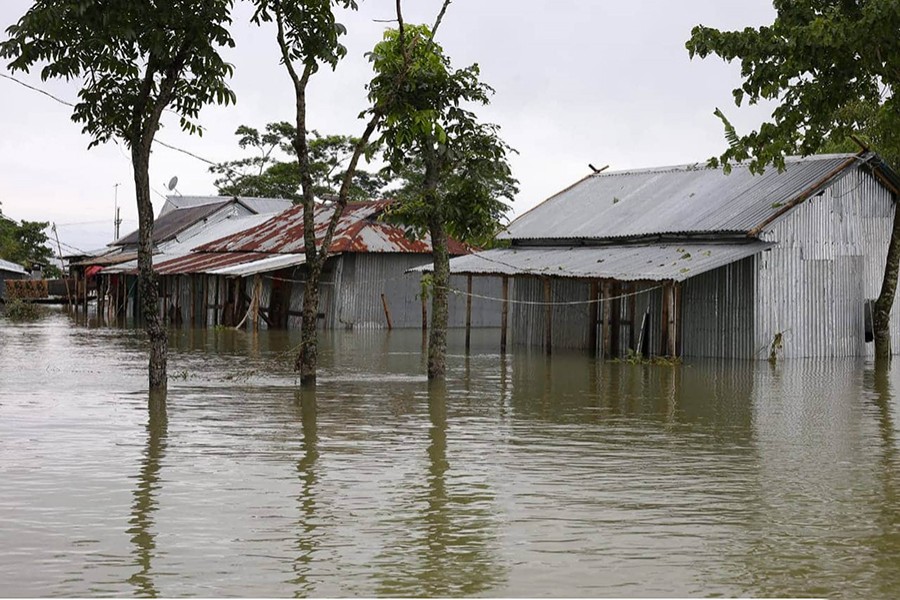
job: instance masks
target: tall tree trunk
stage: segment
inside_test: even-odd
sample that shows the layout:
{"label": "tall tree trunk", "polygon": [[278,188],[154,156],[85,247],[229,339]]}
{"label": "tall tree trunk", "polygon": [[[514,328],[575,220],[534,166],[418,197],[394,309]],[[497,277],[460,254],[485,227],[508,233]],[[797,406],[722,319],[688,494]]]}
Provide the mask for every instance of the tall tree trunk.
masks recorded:
{"label": "tall tree trunk", "polygon": [[149,361],[149,387],[151,392],[165,391],[167,387],[167,334],[161,323],[159,312],[157,278],[152,266],[153,243],[152,239],[154,219],[149,183],[149,165],[150,149],[148,144],[134,144],[132,148],[132,157],[139,223],[138,263],[139,275],[139,287],[144,321],[150,344]]}
{"label": "tall tree trunk", "polygon": [[300,371],[301,386],[308,387],[315,387],[317,370],[317,326],[319,295],[319,285],[320,269],[310,268],[307,277],[304,289],[301,330],[301,347],[295,363],[295,370]]}
{"label": "tall tree trunk", "polygon": [[433,254],[434,269],[433,274],[432,317],[428,353],[428,379],[440,379],[445,376],[446,368],[446,354],[448,322],[449,318],[448,300],[450,277],[448,238],[439,209],[431,219],[430,232]]}
{"label": "tall tree trunk", "polygon": [[898,268],[900,268],[900,207],[895,206],[895,211],[891,238],[889,243],[882,285],[879,296],[875,303],[873,321],[876,361],[889,361],[892,355],[891,346],[890,317],[898,284]]}

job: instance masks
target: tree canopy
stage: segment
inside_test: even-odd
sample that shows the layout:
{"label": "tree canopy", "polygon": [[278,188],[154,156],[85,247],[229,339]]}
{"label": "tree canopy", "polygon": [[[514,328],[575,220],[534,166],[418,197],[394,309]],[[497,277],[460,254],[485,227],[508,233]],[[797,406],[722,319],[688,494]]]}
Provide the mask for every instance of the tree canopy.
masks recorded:
{"label": "tree canopy", "polygon": [[397,30],[389,30],[369,55],[376,73],[368,88],[374,110],[382,110],[381,147],[389,171],[404,181],[391,217],[414,228],[419,235],[429,234],[433,251],[432,317],[428,353],[428,378],[443,378],[446,371],[446,343],[448,322],[449,264],[448,235],[468,240],[493,236],[507,207],[503,199],[513,199],[518,185],[506,160],[512,149],[500,139],[497,125],[481,123],[470,106],[488,104],[493,90],[479,79],[480,73],[478,64],[456,70],[441,47],[435,42],[432,29],[424,25],[405,25],[401,22]]}
{"label": "tree canopy", "polygon": [[727,61],[740,60],[743,82],[733,93],[736,105],[771,100],[777,103],[770,120],[754,131],[739,136],[721,110],[715,111],[725,125],[730,146],[722,155],[712,160],[712,164],[749,160],[753,169],[758,172],[771,163],[783,168],[785,155],[796,154],[807,155],[831,148],[845,147],[844,141],[852,134],[860,135],[895,166],[900,166],[900,103],[896,93],[900,84],[900,5],[894,0],[775,0],[777,16],[772,25],[733,31],[722,31],[700,25],[694,28],[686,45],[691,56],[716,55]]}
{"label": "tree canopy", "polygon": [[[439,44],[435,42],[428,27],[423,25],[407,25],[402,35],[399,30],[389,30],[370,55],[376,74],[368,89],[374,105],[388,107],[380,141],[388,172],[402,182],[400,188],[392,193],[400,201],[391,212],[392,218],[414,227],[419,235],[426,235],[433,218],[440,217],[450,236],[483,245],[495,235],[509,207],[503,199],[512,200],[517,190],[517,181],[512,175],[507,158],[513,150],[499,137],[499,126],[480,122],[470,106],[488,104],[494,89],[479,80],[480,70],[477,64],[455,70]],[[401,69],[405,69],[409,83],[398,89],[393,83],[401,74]]]}
{"label": "tree canopy", "polygon": [[[302,196],[301,179],[293,142],[296,137],[296,128],[288,122],[267,123],[264,133],[243,124],[236,132],[239,137],[238,145],[241,149],[254,152],[252,156],[219,164],[210,168],[211,172],[221,175],[214,183],[220,194],[227,195],[286,198],[298,203]],[[314,130],[307,133],[310,159],[310,169],[315,197],[319,199],[333,199],[339,192],[349,162],[359,139],[351,136],[339,135],[322,135]],[[350,191],[350,200],[366,200],[378,198],[387,184],[386,179],[379,174],[357,168],[353,175]]]}
{"label": "tree canopy", "polygon": [[22,265],[26,268],[31,269],[38,265],[44,267],[44,272],[55,277],[59,272],[58,268],[50,263],[54,254],[48,246],[48,238],[45,231],[49,226],[49,222],[23,221],[18,223],[8,218],[0,210],[0,258]]}
{"label": "tree canopy", "polygon": [[161,323],[158,304],[158,287],[152,263],[154,218],[149,186],[149,168],[151,148],[165,110],[177,114],[181,128],[192,133],[203,133],[197,121],[201,108],[210,103],[230,104],[235,98],[226,81],[234,69],[220,56],[219,49],[234,46],[229,30],[233,0],[171,0],[155,2],[124,0],[35,0],[24,16],[6,30],[9,38],[0,44],[0,57],[8,59],[11,71],[27,71],[39,64],[41,79],[58,78],[77,81],[80,86],[72,117],[91,138],[90,147],[111,140],[123,141],[131,152],[139,225],[138,266],[143,317],[150,342],[149,385],[151,392],[166,391],[167,334]]}

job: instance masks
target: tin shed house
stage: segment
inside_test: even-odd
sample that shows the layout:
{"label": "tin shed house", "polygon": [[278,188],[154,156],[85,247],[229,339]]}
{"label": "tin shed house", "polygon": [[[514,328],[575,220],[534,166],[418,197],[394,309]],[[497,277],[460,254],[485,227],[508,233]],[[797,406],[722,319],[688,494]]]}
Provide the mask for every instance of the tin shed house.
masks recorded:
{"label": "tin shed house", "polygon": [[[194,299],[173,296],[164,310],[196,325],[237,324],[245,315],[254,326],[277,328],[299,328],[306,273],[304,246],[302,206],[295,206],[263,222],[215,241],[200,245],[183,256],[160,262],[156,267],[163,280],[163,289],[169,289],[176,278],[192,278]],[[411,268],[431,262],[431,243],[408,237],[403,227],[379,220],[391,201],[349,202],[338,222],[321,279],[319,312],[320,326],[330,329],[408,328],[421,326],[423,321],[420,275],[406,272]],[[496,326],[500,317],[489,301],[473,302],[473,327]],[[320,205],[314,216],[317,239],[321,241],[333,213],[332,205]],[[465,301],[459,297],[451,307],[451,323],[457,327],[463,324]],[[484,280],[479,290],[485,295],[498,293],[499,280]],[[451,241],[450,254],[459,255],[470,251],[463,244]]]}
{"label": "tin shed house", "polygon": [[[453,259],[450,267],[455,274],[503,276],[511,343],[596,350],[609,357],[636,350],[644,354],[741,358],[854,356],[871,354],[871,300],[879,295],[900,180],[874,153],[788,159],[784,172],[771,169],[758,176],[739,164],[729,173],[699,165],[592,174],[516,219],[503,234],[511,247]],[[893,352],[900,352],[900,310],[895,306],[891,318]]]}

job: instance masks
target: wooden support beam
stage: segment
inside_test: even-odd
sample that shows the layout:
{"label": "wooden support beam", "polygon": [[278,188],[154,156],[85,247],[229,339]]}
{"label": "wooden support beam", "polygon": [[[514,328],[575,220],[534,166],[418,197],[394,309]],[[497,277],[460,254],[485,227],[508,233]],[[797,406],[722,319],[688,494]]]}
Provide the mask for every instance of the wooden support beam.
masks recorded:
{"label": "wooden support beam", "polygon": [[590,282],[590,288],[588,298],[591,303],[588,305],[589,315],[589,347],[591,356],[596,356],[598,352],[598,336],[599,314],[601,303],[596,301],[599,299],[599,282],[595,280]]}
{"label": "wooden support beam", "polygon": [[610,357],[613,358],[619,357],[621,345],[620,342],[622,301],[620,297],[622,292],[622,286],[620,282],[616,281],[611,284],[611,294],[613,299],[610,302],[611,316],[610,327],[611,331],[610,338]]}
{"label": "wooden support beam", "polygon": [[472,304],[473,284],[473,278],[472,274],[467,274],[467,281],[466,311],[465,334],[465,349],[468,354],[470,349],[471,337]]}
{"label": "wooden support beam", "polygon": [[636,340],[635,336],[637,316],[636,315],[636,293],[637,284],[633,282],[629,283],[627,288],[629,296],[627,300],[628,308],[629,339],[628,343],[630,348],[636,352],[640,352],[636,347]]}
{"label": "wooden support beam", "polygon": [[381,299],[386,320],[388,330],[391,331],[393,327],[392,322],[391,314],[386,300],[385,294],[381,292]]}
{"label": "wooden support beam", "polygon": [[672,332],[671,336],[672,342],[671,357],[680,357],[682,353],[682,330],[681,326],[682,304],[682,287],[680,282],[674,283],[672,298],[673,302],[672,315]]}
{"label": "wooden support beam", "polygon": [[196,327],[196,305],[196,275],[190,275],[190,291],[191,295],[190,310],[190,324],[192,328]]}
{"label": "wooden support beam", "polygon": [[660,325],[660,343],[659,354],[665,356],[669,356],[670,340],[670,309],[671,283],[663,283],[662,292],[662,303]]}
{"label": "wooden support beam", "polygon": [[215,301],[214,326],[217,326],[221,324],[220,313],[220,309],[225,304],[220,296],[220,276],[215,276]]}
{"label": "wooden support beam", "polygon": [[611,345],[611,292],[611,283],[608,281],[603,281],[601,288],[602,300],[602,320],[603,326],[602,349],[602,357],[606,359],[610,358],[612,354]]}
{"label": "wooden support beam", "polygon": [[501,332],[500,347],[501,353],[505,353],[507,348],[508,330],[509,295],[509,278],[505,274],[502,278],[502,297],[503,301],[501,311]]}
{"label": "wooden support beam", "polygon": [[204,274],[199,276],[200,278],[200,287],[202,296],[201,307],[201,320],[200,327],[207,327],[209,320],[208,311],[209,313],[209,307],[208,296],[209,292],[208,277]]}
{"label": "wooden support beam", "polygon": [[552,351],[552,293],[551,280],[548,276],[543,279],[545,308],[545,351],[547,356],[551,355]]}

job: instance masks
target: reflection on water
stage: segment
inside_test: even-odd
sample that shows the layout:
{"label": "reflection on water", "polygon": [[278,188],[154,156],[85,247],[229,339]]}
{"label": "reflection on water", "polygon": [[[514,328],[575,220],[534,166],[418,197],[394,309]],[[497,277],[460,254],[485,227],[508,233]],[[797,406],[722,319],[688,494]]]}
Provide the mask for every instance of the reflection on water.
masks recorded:
{"label": "reflection on water", "polygon": [[138,569],[128,580],[134,587],[135,595],[146,597],[155,597],[159,595],[154,585],[151,572],[152,562],[156,548],[153,517],[157,504],[156,497],[160,480],[160,465],[165,453],[167,429],[167,410],[165,397],[151,397],[148,402],[147,442],[132,506],[132,516],[129,522],[131,526],[127,531],[134,547],[133,552]]}
{"label": "reflection on water", "polygon": [[497,352],[498,331],[475,331],[469,356],[462,353],[462,331],[451,334],[448,383],[433,385],[425,380],[421,331],[333,333],[321,339],[319,390],[300,391],[290,366],[299,338],[292,332],[173,330],[169,398],[149,404],[145,392],[145,344],[140,331],[77,326],[61,314],[36,324],[0,323],[0,576],[4,595],[240,596],[457,595],[693,596],[725,595],[895,598],[900,592],[900,516],[898,430],[900,362],[885,370],[855,360],[764,363],[697,361],[673,368],[615,364],[567,353]]}
{"label": "reflection on water", "polygon": [[317,508],[316,490],[317,474],[315,469],[318,456],[317,411],[316,390],[299,389],[295,393],[295,403],[302,428],[302,442],[300,458],[297,463],[298,486],[299,492],[297,501],[299,512],[297,524],[296,557],[294,564],[295,578],[290,582],[296,586],[295,597],[307,597],[313,594],[315,588],[310,576],[316,550],[319,545],[316,516]]}

